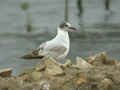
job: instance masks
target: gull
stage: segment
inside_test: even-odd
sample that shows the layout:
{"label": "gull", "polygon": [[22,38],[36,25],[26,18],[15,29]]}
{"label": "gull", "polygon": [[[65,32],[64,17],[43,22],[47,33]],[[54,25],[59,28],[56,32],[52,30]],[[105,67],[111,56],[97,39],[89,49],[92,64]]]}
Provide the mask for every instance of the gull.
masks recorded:
{"label": "gull", "polygon": [[45,56],[50,56],[54,58],[61,59],[59,58],[64,58],[68,55],[70,47],[70,41],[68,31],[72,30],[76,30],[76,28],[72,26],[71,25],[70,23],[66,22],[62,22],[57,29],[57,34],[52,40],[44,42],[45,43],[41,43],[39,47],[35,50],[28,54],[21,57],[21,58],[26,59],[41,59]]}

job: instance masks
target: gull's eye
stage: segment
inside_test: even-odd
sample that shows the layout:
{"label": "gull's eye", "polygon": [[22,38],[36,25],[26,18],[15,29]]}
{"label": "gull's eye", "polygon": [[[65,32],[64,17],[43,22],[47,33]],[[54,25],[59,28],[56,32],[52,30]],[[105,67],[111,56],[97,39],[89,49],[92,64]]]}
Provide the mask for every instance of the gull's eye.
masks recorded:
{"label": "gull's eye", "polygon": [[64,28],[68,27],[68,24],[67,24],[64,22],[60,24],[60,28]]}

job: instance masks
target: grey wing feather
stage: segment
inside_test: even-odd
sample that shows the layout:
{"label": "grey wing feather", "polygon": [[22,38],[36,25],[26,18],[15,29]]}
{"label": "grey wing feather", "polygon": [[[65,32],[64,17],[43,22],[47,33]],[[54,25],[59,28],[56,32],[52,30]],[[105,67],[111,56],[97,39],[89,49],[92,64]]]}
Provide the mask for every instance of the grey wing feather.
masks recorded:
{"label": "grey wing feather", "polygon": [[61,45],[51,45],[47,47],[46,47],[44,51],[45,56],[46,55],[49,55],[53,57],[58,57],[62,55],[66,52],[67,48]]}
{"label": "grey wing feather", "polygon": [[63,54],[66,50],[67,49],[63,46],[54,46],[50,48],[47,49],[51,52],[55,52],[56,54],[56,52],[60,54]]}

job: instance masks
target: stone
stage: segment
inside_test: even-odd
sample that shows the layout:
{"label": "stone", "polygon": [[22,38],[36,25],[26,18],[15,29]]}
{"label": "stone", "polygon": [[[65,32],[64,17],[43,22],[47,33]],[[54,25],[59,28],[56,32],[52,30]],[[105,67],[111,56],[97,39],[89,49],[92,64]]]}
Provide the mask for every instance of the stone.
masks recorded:
{"label": "stone", "polygon": [[98,87],[101,89],[99,90],[110,90],[110,87],[112,90],[112,80],[111,80],[107,78],[106,78],[102,80]]}
{"label": "stone", "polygon": [[106,59],[106,55],[105,57],[106,53],[104,52],[100,53],[99,53],[94,56],[89,56],[87,59],[88,62],[92,64],[97,64],[95,63],[99,64],[102,64],[102,61]]}
{"label": "stone", "polygon": [[91,64],[94,62],[95,58],[95,56],[90,56],[86,58],[86,61]]}
{"label": "stone", "polygon": [[32,72],[30,75],[30,77],[33,78],[31,79],[36,81],[41,79],[43,75],[42,74],[41,72]]}
{"label": "stone", "polygon": [[71,67],[72,65],[72,61],[71,60],[67,60],[64,65],[63,63],[61,66],[64,67]]}
{"label": "stone", "polygon": [[100,65],[98,66],[103,65],[115,65],[116,64],[116,60],[110,57],[106,56],[106,53],[104,52],[100,53],[95,55],[96,56],[91,56],[87,58],[87,61],[93,65],[98,65],[96,66]]}
{"label": "stone", "polygon": [[9,69],[4,69],[0,70],[0,76],[3,77],[10,77],[12,73],[13,69],[11,68],[7,68]]}
{"label": "stone", "polygon": [[44,71],[46,67],[45,64],[41,63],[43,64],[37,64],[35,68],[36,71]]}
{"label": "stone", "polygon": [[60,75],[64,75],[65,74],[61,67],[61,65],[55,61],[56,60],[51,57],[50,57],[46,60],[45,61],[46,68],[45,71],[50,75],[54,75],[52,76]]}
{"label": "stone", "polygon": [[[105,57],[97,53],[97,58],[96,55],[91,58],[94,61],[93,64],[88,63],[94,68],[86,68],[86,66],[88,62],[80,57],[77,57],[77,61],[78,60],[76,64],[71,63],[70,59],[69,61],[68,59],[65,64],[66,67],[61,67],[61,64],[54,60],[56,59],[49,57],[43,60],[45,65],[45,68],[43,69],[39,69],[40,66],[41,68],[41,65],[39,65],[38,64],[38,69],[35,69],[35,67],[30,70],[25,71],[21,76],[13,76],[5,78],[1,77],[0,78],[0,90],[119,90],[120,88],[120,60],[119,62],[118,60],[116,65],[109,65],[109,63],[104,62],[106,63],[100,62],[105,59],[103,58],[102,60],[98,58],[101,57]],[[105,56],[108,60],[109,62],[110,58],[109,57]],[[73,66],[74,64],[76,67],[75,69]],[[40,59],[40,64],[42,64],[41,61]],[[96,66],[97,62],[99,62],[98,65],[97,64]],[[82,69],[81,67],[82,65]],[[65,76],[64,74],[65,72]],[[60,76],[57,76],[58,75]]]}
{"label": "stone", "polygon": [[87,83],[88,82],[84,77],[80,77],[77,81],[76,83],[79,85],[79,84],[83,83]]}
{"label": "stone", "polygon": [[40,90],[50,90],[50,86],[49,82],[44,80],[45,81],[41,81],[40,84],[41,87]]}
{"label": "stone", "polygon": [[76,66],[80,68],[91,68],[93,66],[90,64],[86,61],[80,57],[76,57]]}
{"label": "stone", "polygon": [[18,75],[19,76],[23,76],[31,73],[36,70],[34,68],[30,70],[25,70]]}

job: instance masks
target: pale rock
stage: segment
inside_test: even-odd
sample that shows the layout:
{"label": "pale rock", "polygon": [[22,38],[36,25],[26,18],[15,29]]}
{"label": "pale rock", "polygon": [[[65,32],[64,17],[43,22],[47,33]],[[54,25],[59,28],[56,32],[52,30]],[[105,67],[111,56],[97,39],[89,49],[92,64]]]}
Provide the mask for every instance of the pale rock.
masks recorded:
{"label": "pale rock", "polygon": [[41,72],[32,72],[30,76],[33,80],[40,80],[42,77],[43,76]]}
{"label": "pale rock", "polygon": [[98,57],[102,57],[106,56],[106,52],[103,52],[99,53],[94,56],[95,58]]}
{"label": "pale rock", "polygon": [[50,90],[50,85],[48,81],[43,80],[43,81],[40,82],[40,87],[41,85],[40,90]]}
{"label": "pale rock", "polygon": [[41,63],[43,64],[37,64],[35,68],[36,71],[44,71],[46,67],[45,64]]}
{"label": "pale rock", "polygon": [[65,74],[61,67],[61,66],[57,61],[56,63],[56,59],[55,61],[52,57],[49,57],[46,61],[45,59],[45,64],[46,68],[45,71],[50,75],[56,76],[57,75],[64,75]]}
{"label": "pale rock", "polygon": [[76,66],[80,68],[91,68],[93,66],[90,64],[86,61],[80,57],[76,57]]}
{"label": "pale rock", "polygon": [[108,65],[115,65],[117,60],[114,59],[105,55],[107,54],[104,52],[97,54],[94,56],[94,60],[90,63],[94,65],[99,65],[103,64]]}
{"label": "pale rock", "polygon": [[113,83],[112,80],[111,80],[107,78],[103,79],[105,80],[102,80],[98,87],[101,89],[99,90],[109,90],[112,86]]}
{"label": "pale rock", "polygon": [[66,64],[61,64],[62,67],[71,67],[72,65],[72,61],[68,59],[65,63]]}

